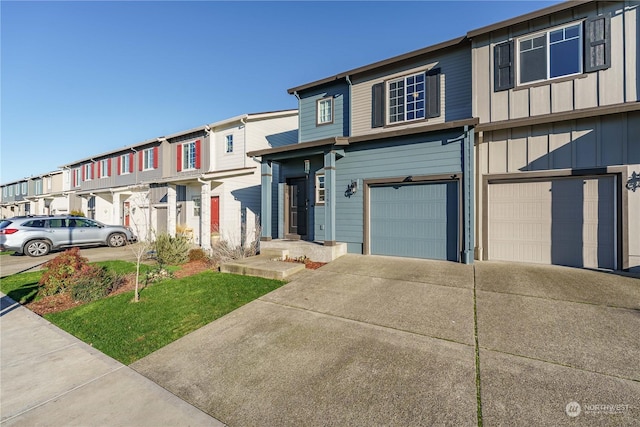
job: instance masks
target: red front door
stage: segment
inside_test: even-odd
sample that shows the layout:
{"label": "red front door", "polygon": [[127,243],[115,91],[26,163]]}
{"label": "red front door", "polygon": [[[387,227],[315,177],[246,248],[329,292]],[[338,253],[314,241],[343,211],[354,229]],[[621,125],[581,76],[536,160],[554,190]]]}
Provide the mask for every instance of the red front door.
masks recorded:
{"label": "red front door", "polygon": [[219,196],[211,196],[211,232],[219,232],[219,224],[220,220],[219,215],[220,215],[219,208]]}

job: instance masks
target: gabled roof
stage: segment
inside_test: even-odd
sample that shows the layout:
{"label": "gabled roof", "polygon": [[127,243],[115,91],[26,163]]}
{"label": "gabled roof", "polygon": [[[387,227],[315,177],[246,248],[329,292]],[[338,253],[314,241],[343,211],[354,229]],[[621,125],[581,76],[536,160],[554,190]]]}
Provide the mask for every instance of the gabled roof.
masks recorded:
{"label": "gabled roof", "polygon": [[387,59],[354,69],[329,77],[306,84],[295,87],[287,90],[289,94],[293,94],[297,92],[325,84],[351,77],[379,70],[389,66],[399,64],[405,61],[411,61],[418,57],[444,49],[460,45],[467,41],[467,37],[463,36],[437,44],[423,48]]}

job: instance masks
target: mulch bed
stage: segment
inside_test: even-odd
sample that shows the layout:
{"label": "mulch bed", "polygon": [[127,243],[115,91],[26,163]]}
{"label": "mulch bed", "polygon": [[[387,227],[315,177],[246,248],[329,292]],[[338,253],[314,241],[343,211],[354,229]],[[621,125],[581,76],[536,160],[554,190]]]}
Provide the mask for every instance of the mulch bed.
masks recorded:
{"label": "mulch bed", "polygon": [[328,263],[311,261],[310,259],[306,258],[302,261],[298,259],[292,258],[287,258],[283,260],[286,262],[300,263],[304,263],[306,269],[310,269],[314,270],[319,268]]}

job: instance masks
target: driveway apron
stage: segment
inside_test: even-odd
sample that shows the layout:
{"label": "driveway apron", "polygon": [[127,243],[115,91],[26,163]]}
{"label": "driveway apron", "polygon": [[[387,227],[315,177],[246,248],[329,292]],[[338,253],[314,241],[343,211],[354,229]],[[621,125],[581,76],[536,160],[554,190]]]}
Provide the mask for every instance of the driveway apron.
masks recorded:
{"label": "driveway apron", "polygon": [[640,280],[587,270],[507,263],[478,262],[473,266],[447,262],[376,256],[346,255],[315,271],[307,271],[292,282],[134,363],[131,367],[229,426],[375,426],[486,425],[638,425],[640,421],[640,309]]}

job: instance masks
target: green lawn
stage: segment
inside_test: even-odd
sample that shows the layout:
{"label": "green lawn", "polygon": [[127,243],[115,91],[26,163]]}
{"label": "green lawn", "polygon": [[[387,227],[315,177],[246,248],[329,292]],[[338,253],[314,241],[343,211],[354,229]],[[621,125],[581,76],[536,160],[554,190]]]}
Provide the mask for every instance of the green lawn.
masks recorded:
{"label": "green lawn", "polygon": [[[83,305],[66,311],[44,315],[48,320],[108,355],[125,364],[129,364],[251,301],[283,285],[281,281],[207,271],[196,275],[180,279],[171,279],[146,287],[140,294],[141,302],[133,303],[133,292],[125,293]],[[19,274],[2,280],[0,284],[2,291],[12,297],[21,296],[33,298],[41,272]],[[23,283],[16,287],[17,282]]]}

